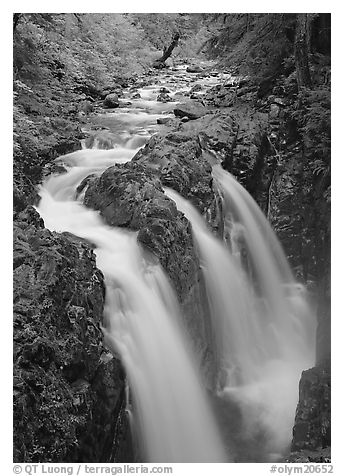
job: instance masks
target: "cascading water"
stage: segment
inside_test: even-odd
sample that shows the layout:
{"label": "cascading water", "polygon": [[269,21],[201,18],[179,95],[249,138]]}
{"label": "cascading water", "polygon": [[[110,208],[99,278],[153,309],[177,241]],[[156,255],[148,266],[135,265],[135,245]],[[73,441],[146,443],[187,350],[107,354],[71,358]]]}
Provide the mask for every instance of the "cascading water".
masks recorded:
{"label": "cascading water", "polygon": [[[41,199],[38,209],[48,228],[58,231],[68,231],[94,243],[98,267],[104,272],[106,286],[106,297],[103,328],[105,342],[110,349],[120,355],[128,376],[134,410],[130,417],[138,437],[141,458],[151,462],[225,462],[234,457],[226,455],[196,364],[193,359],[173,290],[159,265],[153,264],[138,245],[135,233],[108,227],[101,220],[98,213],[85,208],[81,202],[83,187],[79,186],[88,175],[100,175],[108,166],[129,161],[155,129],[157,118],[172,109],[174,103],[164,104],[156,101],[160,87],[140,88],[141,98],[132,100],[135,107],[93,117],[105,130],[100,137],[97,133],[88,143],[94,149],[84,149],[58,159],[67,169],[67,173],[47,178],[40,191]],[[165,190],[191,222],[194,236],[199,252],[206,284],[214,336],[213,349],[218,369],[218,395],[222,403],[237,413],[240,408],[241,418],[239,444],[249,445],[249,440],[256,437],[265,441],[257,446],[265,452],[261,460],[268,459],[272,453],[283,453],[289,443],[297,398],[298,381],[302,370],[313,364],[314,326],[301,286],[296,284],[279,243],[261,211],[247,192],[226,172],[218,166],[213,166],[213,178],[223,202],[225,239],[222,243],[209,230],[204,220],[193,206],[172,190]],[[232,420],[230,416],[229,426],[232,433]],[[103,145],[110,150],[98,150]],[[234,443],[231,434],[229,448]]]}
{"label": "cascading water", "polygon": [[98,174],[109,165],[130,160],[136,151],[119,148],[111,150],[82,150],[60,158],[61,162],[70,170],[61,176],[51,176],[40,189],[41,200],[38,209],[47,227],[58,232],[67,231],[90,241],[96,246],[97,265],[104,273],[106,285],[106,301],[104,313],[104,331],[105,341],[110,349],[119,353],[127,371],[134,402],[135,416],[135,427],[138,431],[141,457],[150,462],[226,462],[228,458],[225,453],[199,373],[183,330],[177,302],[167,278],[159,265],[149,263],[137,243],[135,233],[108,227],[101,220],[98,213],[88,209],[74,199],[77,187],[83,179],[92,173]]}
{"label": "cascading water", "polygon": [[298,383],[302,370],[314,365],[315,333],[315,323],[307,302],[304,287],[295,282],[282,249],[269,224],[256,203],[244,188],[229,174],[216,164],[213,168],[213,176],[223,200],[225,230],[230,238],[228,242],[222,242],[213,235],[196,209],[173,190],[166,189],[165,193],[176,202],[178,209],[183,212],[192,224],[194,239],[198,247],[207,289],[218,354],[218,393],[225,399],[237,402],[242,412],[242,434],[248,438],[264,438],[266,456],[272,459],[277,458],[286,451],[291,440],[292,428],[298,396]]}

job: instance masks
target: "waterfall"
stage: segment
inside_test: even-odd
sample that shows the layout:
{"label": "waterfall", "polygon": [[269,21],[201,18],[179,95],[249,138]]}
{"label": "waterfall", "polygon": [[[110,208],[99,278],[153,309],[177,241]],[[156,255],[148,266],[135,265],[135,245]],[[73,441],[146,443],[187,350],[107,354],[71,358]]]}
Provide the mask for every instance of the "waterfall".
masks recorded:
{"label": "waterfall", "polygon": [[243,420],[242,434],[248,438],[262,437],[266,440],[265,451],[270,459],[278,458],[286,451],[291,440],[292,429],[298,396],[298,383],[302,370],[314,365],[315,333],[315,321],[308,304],[304,287],[294,281],[293,276],[282,249],[267,220],[251,196],[233,177],[216,164],[213,168],[214,181],[222,198],[225,229],[224,241],[219,240],[209,229],[198,211],[186,200],[173,190],[165,188],[165,193],[174,200],[179,210],[183,212],[192,225],[194,240],[198,250],[205,280],[216,344],[218,363],[218,393],[222,398],[237,402],[241,410]]}
{"label": "waterfall", "polygon": [[114,352],[119,354],[127,372],[134,406],[135,424],[139,437],[143,459],[150,462],[224,462],[228,460],[204,389],[197,365],[191,353],[191,344],[187,341],[177,301],[168,279],[159,265],[150,263],[137,243],[136,233],[109,227],[103,223],[98,213],[84,207],[80,201],[75,201],[76,189],[82,180],[92,173],[98,174],[108,166],[130,160],[136,151],[118,148],[111,150],[82,150],[60,158],[68,171],[64,174],[48,178],[40,189],[41,200],[37,209],[44,220],[46,228],[60,232],[67,231],[86,239],[95,245],[97,264],[104,274],[106,289],[103,329],[105,344]]}

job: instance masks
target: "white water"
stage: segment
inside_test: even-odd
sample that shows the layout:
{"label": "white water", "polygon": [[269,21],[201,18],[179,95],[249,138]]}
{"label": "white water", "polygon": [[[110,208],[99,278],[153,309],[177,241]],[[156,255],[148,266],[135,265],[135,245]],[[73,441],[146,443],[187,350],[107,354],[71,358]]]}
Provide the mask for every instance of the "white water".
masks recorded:
{"label": "white water", "polygon": [[[227,460],[208,402],[181,323],[180,312],[171,288],[161,268],[147,262],[136,242],[136,234],[105,226],[97,212],[91,211],[75,200],[77,185],[90,174],[100,175],[110,165],[128,162],[156,128],[156,120],[172,109],[174,103],[164,104],[156,101],[158,87],[140,89],[141,99],[131,100],[134,107],[98,116],[99,122],[109,130],[109,141],[116,146],[111,150],[85,149],[59,158],[67,167],[69,173],[48,178],[40,191],[42,199],[38,208],[48,228],[58,231],[68,231],[95,243],[98,267],[104,271],[107,289],[104,319],[104,338],[110,349],[120,354],[128,375],[135,411],[130,414],[144,459],[151,462],[222,462]],[[249,439],[263,435],[266,442],[265,454],[282,453],[290,440],[297,398],[298,381],[301,371],[313,364],[313,327],[302,287],[295,283],[281,248],[264,216],[252,199],[230,175],[215,166],[212,173],[222,196],[228,240],[223,243],[214,237],[197,211],[173,191],[167,191],[191,222],[201,258],[214,329],[219,372],[218,392],[221,397],[239,403],[244,418],[242,432]],[[92,146],[101,146],[101,142],[96,138]],[[174,97],[173,84],[166,84]],[[210,87],[213,79],[207,79]]]}
{"label": "white water", "polygon": [[218,166],[213,167],[213,176],[223,198],[224,219],[230,239],[229,243],[222,242],[213,235],[196,209],[173,190],[166,189],[165,193],[176,202],[178,209],[182,211],[192,224],[194,239],[198,247],[206,284],[218,352],[219,377],[218,381],[219,395],[237,402],[242,410],[244,436],[252,438],[263,434],[266,441],[265,450],[270,459],[277,458],[285,452],[290,442],[298,395],[298,383],[302,370],[314,365],[315,333],[315,323],[307,302],[304,288],[295,282],[281,247],[265,217],[250,195],[233,177]]}
{"label": "white water", "polygon": [[98,213],[90,210],[74,200],[76,188],[82,179],[92,173],[98,173],[109,165],[129,161],[136,151],[117,148],[108,151],[82,150],[60,158],[70,169],[66,174],[50,177],[42,186],[40,192],[41,199],[38,210],[48,228],[59,232],[66,231],[87,239],[96,246],[97,265],[104,273],[106,284],[106,301],[104,315],[104,335],[107,346],[120,355],[126,369],[133,396],[135,412],[135,426],[139,434],[139,443],[143,458],[150,462],[227,462],[227,458],[196,365],[190,352],[191,345],[186,341],[186,333],[182,326],[177,302],[170,284],[161,268],[146,261],[137,243],[135,233],[108,227],[101,220]]}

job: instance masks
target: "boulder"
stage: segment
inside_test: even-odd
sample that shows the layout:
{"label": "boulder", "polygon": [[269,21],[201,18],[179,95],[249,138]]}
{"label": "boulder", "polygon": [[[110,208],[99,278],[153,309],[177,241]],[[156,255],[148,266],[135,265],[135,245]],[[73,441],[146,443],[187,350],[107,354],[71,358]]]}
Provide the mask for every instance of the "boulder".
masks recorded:
{"label": "boulder", "polygon": [[14,223],[14,253],[13,257],[14,303],[14,462],[43,462],[110,461],[116,425],[123,426],[126,420],[122,408],[124,400],[124,375],[120,362],[111,356],[102,343],[101,325],[105,291],[102,273],[96,267],[95,256],[87,243],[69,234],[59,234],[45,229],[43,221],[32,206],[20,213]]}
{"label": "boulder", "polygon": [[110,226],[123,227],[138,231],[138,241],[144,244],[146,248],[159,258],[161,264],[167,271],[176,288],[178,295],[185,297],[190,283],[190,278],[195,272],[193,263],[196,259],[193,250],[190,225],[181,213],[177,211],[174,202],[167,198],[162,189],[162,184],[153,171],[146,168],[138,162],[111,166],[97,179],[92,181],[85,194],[84,202],[86,206],[100,211],[102,217]]}
{"label": "boulder", "polygon": [[132,103],[131,101],[126,101],[120,100],[119,103],[119,107],[129,107],[133,104]]}
{"label": "boulder", "polygon": [[190,65],[186,68],[186,72],[193,73],[199,73],[203,72],[203,70],[200,66],[194,65]]}
{"label": "boulder", "polygon": [[190,101],[188,102],[182,103],[177,105],[174,109],[174,113],[176,117],[180,117],[181,118],[186,116],[190,119],[197,119],[205,115],[209,112],[206,107],[204,107],[201,103],[194,101]]}
{"label": "boulder", "polygon": [[171,97],[168,94],[164,93],[160,93],[157,97],[157,101],[160,102],[165,102],[163,103],[169,102],[171,101]]}
{"label": "boulder", "polygon": [[103,90],[100,95],[100,98],[104,100],[109,94],[117,94],[118,97],[123,96],[123,90],[120,84],[113,84],[113,85]]}
{"label": "boulder", "polygon": [[107,108],[115,108],[119,107],[119,102],[118,95],[115,93],[111,93],[106,96],[103,102],[104,107]]}
{"label": "boulder", "polygon": [[203,213],[209,208],[214,199],[213,192],[211,186],[212,180],[211,171],[211,167],[202,155],[202,151],[197,134],[179,131],[168,131],[170,132],[153,135],[144,148],[138,151],[132,160],[133,164],[139,164],[156,175],[164,186],[172,188],[188,199]]}
{"label": "boulder", "polygon": [[172,120],[172,118],[170,117],[162,117],[157,119],[157,124],[164,125],[162,124],[166,124]]}

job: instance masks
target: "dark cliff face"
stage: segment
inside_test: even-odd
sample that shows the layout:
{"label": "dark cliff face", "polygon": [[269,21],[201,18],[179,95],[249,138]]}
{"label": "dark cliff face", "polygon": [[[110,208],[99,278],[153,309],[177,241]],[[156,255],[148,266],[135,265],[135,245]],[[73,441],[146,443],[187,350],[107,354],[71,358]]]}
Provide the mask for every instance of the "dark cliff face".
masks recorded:
{"label": "dark cliff face", "polygon": [[331,401],[330,394],[330,362],[326,361],[316,367],[303,372],[301,377],[299,389],[299,401],[296,413],[295,425],[293,431],[292,451],[306,449],[315,450],[325,448],[331,445],[331,437],[330,424],[331,410],[330,405]]}
{"label": "dark cliff face", "polygon": [[123,408],[124,388],[124,375],[119,361],[111,356],[102,344],[101,323],[105,292],[102,273],[96,268],[95,257],[89,246],[72,235],[53,233],[44,228],[44,224],[35,210],[30,207],[18,215],[14,225],[14,462],[27,462],[108,461],[111,453],[115,431],[114,425]]}
{"label": "dark cliff face", "polygon": [[330,461],[331,433],[331,376],[330,361],[328,358],[317,365],[317,366],[303,372],[301,378],[299,385],[299,400],[296,412],[295,423],[293,430],[293,438],[291,448],[291,454],[288,458],[288,461],[293,462],[303,461],[326,462]]}

